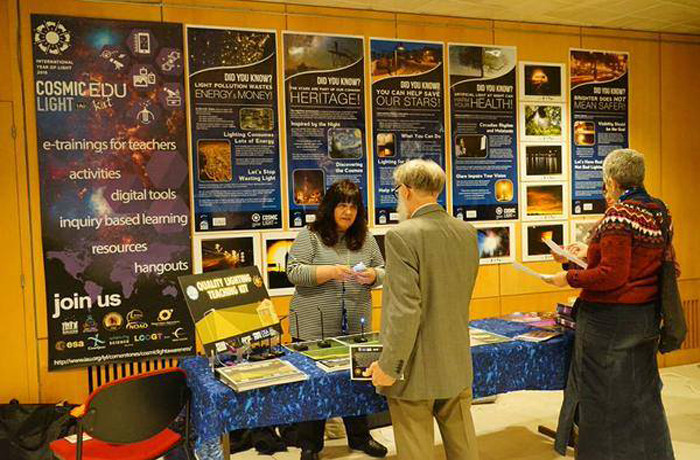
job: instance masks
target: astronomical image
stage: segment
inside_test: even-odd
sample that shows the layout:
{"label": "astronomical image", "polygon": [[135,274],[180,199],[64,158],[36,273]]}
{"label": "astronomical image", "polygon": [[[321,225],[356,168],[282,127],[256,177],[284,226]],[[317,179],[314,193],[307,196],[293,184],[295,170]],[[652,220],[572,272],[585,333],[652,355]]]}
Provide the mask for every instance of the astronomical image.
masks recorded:
{"label": "astronomical image", "polygon": [[541,136],[562,137],[562,118],[563,106],[559,105],[550,105],[524,104],[524,116],[525,136]]}
{"label": "astronomical image", "polygon": [[205,182],[230,182],[233,176],[232,165],[232,156],[231,145],[228,140],[199,140],[197,143],[197,157],[199,180]]}
{"label": "astronomical image", "polygon": [[525,64],[523,69],[524,73],[524,94],[527,96],[537,96],[562,97],[562,66],[535,65]]}
{"label": "astronomical image", "polygon": [[325,193],[324,184],[324,175],[322,170],[314,169],[300,169],[293,172],[293,180],[294,200],[295,204],[302,206],[309,205],[319,205]]}
{"label": "astronomical image", "polygon": [[356,128],[330,128],[327,133],[328,143],[328,153],[331,159],[355,159],[363,157],[362,131]]}
{"label": "astronomical image", "polygon": [[496,201],[501,202],[509,202],[513,200],[514,192],[514,187],[512,181],[507,179],[501,179],[496,181],[494,185]]}
{"label": "astronomical image", "polygon": [[628,60],[629,55],[625,53],[602,52],[579,50],[572,50],[570,56],[570,72],[571,88],[588,83],[599,82],[605,82],[617,79],[627,72]]}
{"label": "astronomical image", "polygon": [[299,73],[311,71],[326,71],[346,67],[359,61],[363,56],[363,40],[355,37],[345,37],[286,33],[283,38],[284,46],[284,53],[285,79]]}
{"label": "astronomical image", "polygon": [[593,230],[595,229],[599,222],[599,220],[573,220],[572,223],[572,238],[573,242],[579,242],[583,243],[588,244],[588,241],[592,235]]}
{"label": "astronomical image", "polygon": [[395,156],[396,151],[396,147],[395,136],[393,133],[378,133],[376,136],[377,156],[382,158],[391,157]]}
{"label": "astronomical image", "polygon": [[561,175],[563,171],[563,150],[561,145],[525,145],[525,170],[527,176],[540,176]]}
{"label": "astronomical image", "polygon": [[532,217],[562,216],[564,213],[564,188],[563,184],[533,185],[527,184],[523,184],[526,196],[526,208],[525,217]]}
{"label": "astronomical image", "polygon": [[592,146],[596,144],[595,122],[591,121],[574,121],[574,143],[579,146]]}
{"label": "astronomical image", "polygon": [[221,238],[201,240],[201,249],[202,271],[204,273],[215,271],[255,265],[255,239],[252,237],[221,237]]}
{"label": "astronomical image", "polygon": [[564,228],[563,224],[552,224],[550,225],[539,225],[525,226],[526,238],[527,243],[526,254],[528,256],[537,256],[550,255],[551,251],[549,247],[544,242],[545,239],[549,239],[559,245],[564,245]]}
{"label": "astronomical image", "polygon": [[494,78],[505,74],[514,68],[516,60],[515,48],[509,47],[467,46],[459,45],[450,45],[449,52],[450,75],[478,78]]}
{"label": "astronomical image", "polygon": [[275,52],[275,34],[264,32],[197,28],[195,31],[188,30],[188,38],[190,54],[190,73],[211,67],[224,66],[241,66],[250,65],[261,61]]}
{"label": "astronomical image", "polygon": [[488,138],[484,135],[475,134],[473,135],[457,135],[455,142],[455,156],[458,158],[473,159],[482,159],[488,157]]}
{"label": "astronomical image", "polygon": [[[292,293],[294,289],[294,285],[289,280],[286,273],[290,250],[295,237],[291,235],[286,238],[278,237],[271,237],[265,240],[265,274],[267,278],[267,286],[271,295],[287,295]],[[286,291],[275,291],[282,289]]]}
{"label": "astronomical image", "polygon": [[274,119],[273,110],[269,108],[241,108],[239,112],[239,121],[241,129],[247,131],[269,131],[273,129],[274,125]]}
{"label": "astronomical image", "polygon": [[511,251],[511,226],[495,226],[493,227],[477,228],[477,232],[479,255],[480,259],[510,258],[512,256]]}
{"label": "astronomical image", "polygon": [[387,40],[371,40],[371,62],[372,82],[391,77],[415,75],[425,73],[435,68],[442,63],[442,45],[429,43],[395,41]]}

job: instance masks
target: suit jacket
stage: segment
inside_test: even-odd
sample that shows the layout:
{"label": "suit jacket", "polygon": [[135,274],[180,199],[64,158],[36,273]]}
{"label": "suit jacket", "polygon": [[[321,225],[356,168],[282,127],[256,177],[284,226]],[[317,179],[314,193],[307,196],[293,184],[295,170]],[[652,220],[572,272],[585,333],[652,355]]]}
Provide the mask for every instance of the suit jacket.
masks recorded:
{"label": "suit jacket", "polygon": [[390,397],[409,400],[451,399],[472,385],[473,377],[469,333],[469,305],[479,267],[479,259],[476,230],[472,225],[449,216],[439,204],[431,204],[417,210],[412,217],[386,233],[385,239],[386,259],[386,276],[384,282],[381,333],[381,340],[384,346],[379,362],[381,369],[393,377],[404,377],[390,387],[380,387],[379,392]]}

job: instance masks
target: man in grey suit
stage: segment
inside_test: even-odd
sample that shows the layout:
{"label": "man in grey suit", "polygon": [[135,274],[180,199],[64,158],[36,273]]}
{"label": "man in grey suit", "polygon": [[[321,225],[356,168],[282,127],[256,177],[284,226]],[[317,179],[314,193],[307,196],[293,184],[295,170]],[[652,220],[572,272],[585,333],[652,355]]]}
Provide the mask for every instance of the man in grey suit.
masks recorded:
{"label": "man in grey suit", "polygon": [[380,358],[368,370],[378,391],[388,399],[395,435],[398,458],[402,460],[428,460],[433,458],[433,417],[437,420],[445,447],[447,460],[476,460],[478,456],[471,410],[473,377],[469,333],[469,305],[479,266],[479,260],[476,231],[473,226],[449,216],[436,201],[445,184],[445,173],[436,163],[423,160],[411,160],[397,168],[394,173],[400,224],[385,235],[386,261],[386,277],[384,283],[381,338],[384,347]]}

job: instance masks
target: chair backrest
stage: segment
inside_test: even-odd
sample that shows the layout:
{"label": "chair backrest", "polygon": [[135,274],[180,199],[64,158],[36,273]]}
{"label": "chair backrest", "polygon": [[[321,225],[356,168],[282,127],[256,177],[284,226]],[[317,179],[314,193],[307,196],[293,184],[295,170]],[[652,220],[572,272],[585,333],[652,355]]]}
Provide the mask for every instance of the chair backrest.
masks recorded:
{"label": "chair backrest", "polygon": [[171,424],[182,410],[189,398],[189,390],[186,383],[186,374],[181,368],[162,370],[116,380],[100,387],[91,394],[86,403],[85,414],[82,420],[85,432],[96,439],[115,444],[127,444],[145,440],[161,432]]}

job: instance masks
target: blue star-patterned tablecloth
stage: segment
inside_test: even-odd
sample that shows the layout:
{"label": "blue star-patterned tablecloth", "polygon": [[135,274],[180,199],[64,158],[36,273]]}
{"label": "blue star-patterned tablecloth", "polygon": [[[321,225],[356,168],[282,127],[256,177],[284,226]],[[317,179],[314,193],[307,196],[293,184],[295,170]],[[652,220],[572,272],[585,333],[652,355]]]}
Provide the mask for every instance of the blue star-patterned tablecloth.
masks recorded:
{"label": "blue star-patterned tablecloth", "polygon": [[[220,459],[219,438],[223,433],[237,429],[276,425],[341,416],[366,414],[384,411],[387,407],[384,397],[377,395],[370,382],[356,382],[350,380],[348,371],[328,374],[317,368],[314,361],[296,353],[288,353],[284,358],[309,376],[307,381],[237,393],[217,380],[204,357],[190,357],[180,360],[180,367],[186,371],[189,385],[192,391],[192,418],[199,458]],[[540,343],[534,343],[517,341],[472,347],[474,377],[473,391],[475,398],[522,390],[560,390],[564,387],[573,335],[568,334]],[[495,319],[472,321],[474,327],[510,337],[535,329],[524,324]]]}

